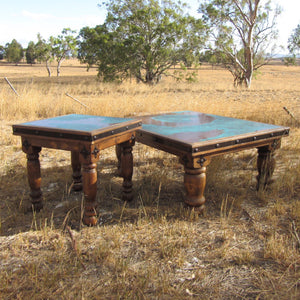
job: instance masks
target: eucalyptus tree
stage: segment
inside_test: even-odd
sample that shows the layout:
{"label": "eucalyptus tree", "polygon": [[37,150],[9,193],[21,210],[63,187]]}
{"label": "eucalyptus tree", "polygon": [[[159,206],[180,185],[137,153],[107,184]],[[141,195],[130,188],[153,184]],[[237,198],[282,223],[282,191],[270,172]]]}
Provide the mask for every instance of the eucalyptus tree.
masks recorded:
{"label": "eucalyptus tree", "polygon": [[45,62],[46,67],[48,74],[49,78],[51,75],[51,73],[50,64],[53,59],[52,50],[52,44],[44,39],[42,37],[40,34],[37,35],[38,41],[35,45],[35,50],[37,61],[41,63],[44,62]]}
{"label": "eucalyptus tree", "polygon": [[5,54],[5,50],[4,46],[0,45],[0,60],[4,59]]}
{"label": "eucalyptus tree", "polygon": [[98,65],[98,75],[105,81],[121,81],[130,76],[134,76],[137,80],[145,83],[152,84],[158,81],[162,74],[175,76],[168,71],[171,67],[176,65],[181,61],[183,57],[190,57],[197,53],[203,47],[206,37],[206,32],[201,20],[197,20],[185,13],[185,6],[179,2],[163,0],[109,0],[102,4],[107,10],[107,15],[104,24],[91,28],[86,27],[82,29],[79,35],[79,56],[82,61]]}
{"label": "eucalyptus tree", "polygon": [[208,0],[201,3],[199,8],[203,21],[209,26],[211,39],[209,45],[209,49],[213,51],[226,69],[230,71],[234,78],[234,82],[236,86],[243,86],[250,87],[254,72],[268,61],[267,53],[271,50],[270,46],[277,36],[276,24],[276,20],[281,11],[280,7],[273,5],[271,0]]}
{"label": "eucalyptus tree", "polygon": [[292,34],[290,36],[288,40],[288,48],[291,54],[295,55],[295,56],[300,54],[300,24],[298,24],[298,26],[294,29]]}
{"label": "eucalyptus tree", "polygon": [[82,63],[86,63],[89,68],[94,65],[98,65],[98,76],[102,78],[105,81],[121,81],[127,77],[129,73],[130,66],[126,59],[126,45],[124,45],[119,41],[115,32],[110,32],[107,28],[105,24],[99,25],[94,28],[85,27],[81,29],[79,34],[78,51],[78,58]]}
{"label": "eucalyptus tree", "polygon": [[51,51],[52,55],[57,62],[57,76],[60,76],[60,68],[63,61],[72,57],[76,56],[77,52],[77,41],[75,36],[73,35],[77,32],[75,31],[74,31],[69,28],[64,28],[66,29],[63,29],[61,34],[56,37],[51,36],[49,39],[49,42],[51,46]]}
{"label": "eucalyptus tree", "polygon": [[7,43],[5,49],[6,47],[5,55],[6,53],[6,58],[8,62],[12,62],[17,64],[22,60],[24,53],[23,49],[21,44],[16,41],[14,38],[11,43]]}
{"label": "eucalyptus tree", "polygon": [[35,45],[33,41],[30,41],[28,44],[25,55],[26,56],[26,60],[27,64],[31,64],[35,63],[35,59],[37,58],[36,56]]}

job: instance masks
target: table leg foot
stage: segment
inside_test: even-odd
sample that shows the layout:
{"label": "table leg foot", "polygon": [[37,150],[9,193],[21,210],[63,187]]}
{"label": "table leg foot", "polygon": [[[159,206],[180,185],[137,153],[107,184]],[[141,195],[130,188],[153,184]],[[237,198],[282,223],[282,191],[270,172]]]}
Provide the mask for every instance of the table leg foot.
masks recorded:
{"label": "table leg foot", "polygon": [[96,202],[97,186],[97,172],[96,167],[97,167],[96,163],[83,163],[82,166],[83,184],[83,188],[85,200],[84,207],[83,218],[83,222],[84,224],[89,226],[93,226],[97,224]]}
{"label": "table leg foot", "polygon": [[264,146],[266,147],[262,147],[258,148],[257,168],[258,172],[257,181],[257,190],[260,191],[264,190],[268,184],[272,183],[272,176],[275,168],[275,164],[274,153],[275,148],[268,146]]}
{"label": "table leg foot", "polygon": [[72,151],[71,154],[71,163],[73,172],[72,176],[73,180],[73,185],[72,187],[74,191],[81,191],[82,189],[82,179],[81,168],[81,164],[79,158],[79,152],[75,151]]}
{"label": "table leg foot", "polygon": [[88,210],[88,209],[85,205],[85,210],[83,218],[83,224],[89,226],[93,226],[97,225],[97,217],[95,213],[95,211],[94,209]]}
{"label": "table leg foot", "polygon": [[28,182],[31,190],[30,195],[33,207],[34,210],[39,211],[43,208],[43,201],[41,189],[41,173],[40,168],[39,153],[42,149],[39,147],[30,147],[26,153],[27,153],[27,162]]}
{"label": "table leg foot", "polygon": [[186,190],[185,203],[190,206],[197,207],[198,207],[198,210],[203,210],[205,206],[204,207],[205,200],[204,193],[206,182],[206,167],[196,168],[191,168],[185,167],[184,182],[185,192]]}

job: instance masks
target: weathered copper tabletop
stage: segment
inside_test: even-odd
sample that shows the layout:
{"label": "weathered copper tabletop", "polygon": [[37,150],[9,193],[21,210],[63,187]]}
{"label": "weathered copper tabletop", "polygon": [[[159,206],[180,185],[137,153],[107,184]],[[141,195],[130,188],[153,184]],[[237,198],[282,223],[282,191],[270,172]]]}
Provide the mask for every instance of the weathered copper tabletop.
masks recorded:
{"label": "weathered copper tabletop", "polygon": [[205,200],[204,195],[204,190],[206,182],[206,166],[209,164],[211,157],[218,155],[242,150],[252,148],[258,148],[258,189],[264,188],[269,181],[274,169],[274,164],[273,151],[280,147],[281,137],[289,135],[289,128],[285,127],[250,121],[213,115],[190,111],[183,111],[140,117],[143,122],[142,129],[138,130],[136,137],[137,141],[147,145],[179,156],[181,161],[185,168],[184,184],[186,191],[186,195],[185,202],[190,205],[203,207]]}
{"label": "weathered copper tabletop", "polygon": [[74,114],[69,115],[40,120],[13,125],[13,134],[22,136],[22,149],[27,155],[27,161],[28,179],[31,190],[31,197],[33,206],[37,210],[42,209],[41,175],[39,157],[39,153],[43,147],[66,150],[71,151],[71,162],[73,170],[73,189],[79,190],[83,189],[85,197],[85,207],[83,220],[86,225],[95,225],[97,221],[96,216],[97,171],[96,170],[96,163],[99,158],[99,154],[102,149],[119,144],[122,145],[123,165],[124,172],[122,174],[124,178],[123,187],[123,200],[130,200],[132,197],[132,147],[134,144],[136,130],[141,128],[141,121],[130,119]]}
{"label": "weathered copper tabletop", "polygon": [[123,118],[107,117],[89,115],[72,114],[45,119],[13,125],[13,133],[17,135],[26,135],[56,139],[61,139],[82,141],[95,142],[102,140],[107,137],[110,138],[116,135],[124,132],[128,132],[133,129],[136,129],[141,126],[141,120],[136,120]]}

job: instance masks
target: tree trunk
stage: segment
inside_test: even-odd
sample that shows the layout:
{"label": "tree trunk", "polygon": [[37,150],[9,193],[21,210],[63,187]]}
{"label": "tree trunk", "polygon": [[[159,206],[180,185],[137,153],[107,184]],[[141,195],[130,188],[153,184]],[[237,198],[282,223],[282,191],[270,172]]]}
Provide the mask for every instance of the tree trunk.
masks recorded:
{"label": "tree trunk", "polygon": [[58,61],[57,70],[57,77],[61,76],[60,75],[60,71],[61,61]]}
{"label": "tree trunk", "polygon": [[151,85],[154,84],[154,75],[152,71],[148,70],[146,72],[146,76],[145,80],[146,78],[146,83]]}
{"label": "tree trunk", "polygon": [[253,74],[253,50],[251,46],[251,40],[249,45],[245,48],[245,59],[247,67],[246,66],[245,79],[245,84],[247,88],[250,88]]}
{"label": "tree trunk", "polygon": [[251,87],[252,75],[252,74],[248,76],[250,77],[248,77],[247,73],[245,79],[245,84],[247,88],[250,88]]}
{"label": "tree trunk", "polygon": [[63,58],[58,60],[57,71],[57,77],[61,76],[60,75],[60,70],[61,64],[64,59]]}
{"label": "tree trunk", "polygon": [[48,60],[46,62],[46,67],[48,74],[49,77],[51,77],[51,71]]}

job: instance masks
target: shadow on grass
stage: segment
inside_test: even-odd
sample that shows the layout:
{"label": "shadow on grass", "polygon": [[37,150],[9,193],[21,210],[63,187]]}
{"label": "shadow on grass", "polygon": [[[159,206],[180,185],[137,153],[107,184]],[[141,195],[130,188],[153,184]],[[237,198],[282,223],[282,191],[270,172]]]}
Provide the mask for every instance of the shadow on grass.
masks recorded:
{"label": "shadow on grass", "polygon": [[[183,167],[177,163],[177,158],[171,158],[167,161],[163,158],[150,158],[135,163],[133,180],[134,200],[129,203],[125,203],[121,200],[123,179],[117,176],[116,160],[110,159],[101,159],[98,164],[98,174],[97,211],[99,219],[99,226],[124,222],[136,223],[142,218],[151,219],[162,216],[168,218],[185,220],[191,218],[191,210],[184,205]],[[16,165],[1,178],[1,186],[0,235],[9,235],[30,230],[39,230],[46,226],[54,228],[63,228],[67,225],[74,229],[79,230],[83,226],[81,222],[83,202],[83,192],[73,192],[72,187],[72,174],[71,167],[67,166],[42,169],[42,187],[44,208],[39,212],[33,212],[30,199],[26,168]],[[223,200],[227,198],[238,209],[242,201],[256,201],[257,199],[254,189],[255,182],[249,183],[249,178],[253,176],[253,166],[248,166],[246,171],[237,173],[235,169],[242,169],[243,157],[238,164],[232,158],[228,159],[215,159],[208,168],[208,180],[205,193],[206,199],[206,210],[203,217],[219,216]],[[231,169],[228,174],[224,171]]]}

